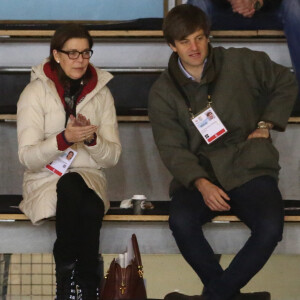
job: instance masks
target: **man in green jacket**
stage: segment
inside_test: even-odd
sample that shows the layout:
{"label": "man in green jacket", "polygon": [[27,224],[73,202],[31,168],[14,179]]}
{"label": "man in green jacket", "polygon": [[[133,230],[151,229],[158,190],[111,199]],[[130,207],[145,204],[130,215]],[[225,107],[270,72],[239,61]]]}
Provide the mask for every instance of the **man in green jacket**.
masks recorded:
{"label": "man in green jacket", "polygon": [[[244,299],[239,291],[264,265],[282,237],[283,225],[283,205],[277,182],[280,167],[278,163],[278,152],[272,144],[270,129],[284,131],[297,94],[297,85],[294,77],[288,69],[271,61],[265,53],[243,49],[212,47],[209,42],[209,26],[205,15],[201,9],[187,4],[174,7],[168,14],[163,25],[165,39],[173,51],[167,69],[152,87],[149,99],[149,114],[156,143],[163,161],[174,178],[170,186],[170,194],[172,198],[170,209],[170,226],[181,253],[201,279],[205,287],[205,291],[202,296],[190,296],[194,299],[217,300]],[[247,242],[235,257],[227,269],[223,270],[203,234],[202,226],[220,212],[230,210],[236,215],[251,229],[251,235]],[[172,293],[165,299],[190,299],[190,297]]]}

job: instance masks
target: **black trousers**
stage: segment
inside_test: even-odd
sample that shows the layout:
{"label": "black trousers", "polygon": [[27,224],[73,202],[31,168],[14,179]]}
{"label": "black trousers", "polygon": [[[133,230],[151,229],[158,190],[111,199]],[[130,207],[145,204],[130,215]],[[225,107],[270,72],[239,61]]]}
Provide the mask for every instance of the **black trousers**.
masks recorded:
{"label": "black trousers", "polygon": [[98,265],[99,246],[100,230],[104,213],[104,206],[103,202],[95,192],[87,186],[82,177],[76,172],[64,174],[59,180],[57,184],[57,200],[56,223],[56,230],[57,238],[55,242],[53,252],[55,260],[57,266],[74,263],[76,260],[79,273],[88,275],[90,273],[95,273],[95,269]]}
{"label": "black trousers", "polygon": [[246,244],[242,247],[228,267],[224,271],[215,256],[213,250],[206,239],[203,233],[202,226],[213,218],[217,213],[210,210],[205,204],[200,192],[196,190],[191,191],[183,188],[174,195],[171,202],[169,224],[178,246],[183,256],[199,276],[205,286],[208,299],[219,300],[226,300],[230,299],[262,268],[269,258],[278,243],[282,238],[284,214],[282,198],[277,186],[276,180],[269,176],[263,176],[254,179],[237,188],[230,191],[226,191],[230,198],[229,204],[232,211],[251,229],[251,234]]}

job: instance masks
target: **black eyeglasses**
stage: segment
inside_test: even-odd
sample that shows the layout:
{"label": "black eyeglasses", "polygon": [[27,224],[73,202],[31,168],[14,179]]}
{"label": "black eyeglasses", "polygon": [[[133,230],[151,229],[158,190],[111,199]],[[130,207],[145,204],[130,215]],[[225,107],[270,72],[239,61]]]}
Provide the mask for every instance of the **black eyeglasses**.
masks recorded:
{"label": "black eyeglasses", "polygon": [[84,59],[88,59],[92,56],[93,52],[93,50],[85,50],[81,52],[76,50],[66,51],[62,50],[58,50],[58,51],[68,55],[69,58],[73,60],[78,59],[81,54],[83,58]]}

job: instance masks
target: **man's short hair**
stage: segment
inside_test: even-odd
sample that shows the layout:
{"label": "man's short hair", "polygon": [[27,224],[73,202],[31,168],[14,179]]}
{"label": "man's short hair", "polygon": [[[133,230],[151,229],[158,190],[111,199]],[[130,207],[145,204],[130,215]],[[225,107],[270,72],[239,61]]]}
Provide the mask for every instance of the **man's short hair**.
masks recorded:
{"label": "man's short hair", "polygon": [[163,25],[163,30],[164,36],[168,44],[175,46],[175,40],[183,40],[184,38],[198,30],[203,30],[205,35],[209,37],[210,27],[207,16],[205,14],[201,9],[195,6],[187,4],[182,4],[184,5],[179,5],[170,10],[164,20]]}

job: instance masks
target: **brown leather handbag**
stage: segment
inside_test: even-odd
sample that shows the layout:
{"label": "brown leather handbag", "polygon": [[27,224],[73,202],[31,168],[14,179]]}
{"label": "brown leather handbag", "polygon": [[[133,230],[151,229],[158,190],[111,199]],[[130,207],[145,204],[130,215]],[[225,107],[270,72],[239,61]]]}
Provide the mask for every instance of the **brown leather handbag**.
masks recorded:
{"label": "brown leather handbag", "polygon": [[121,268],[121,266],[117,263],[115,258],[111,263],[109,269],[101,285],[100,300],[142,300],[147,299],[146,291],[143,278],[143,268],[138,244],[137,239],[134,233],[131,238],[134,253],[134,257],[129,265],[125,268]]}

